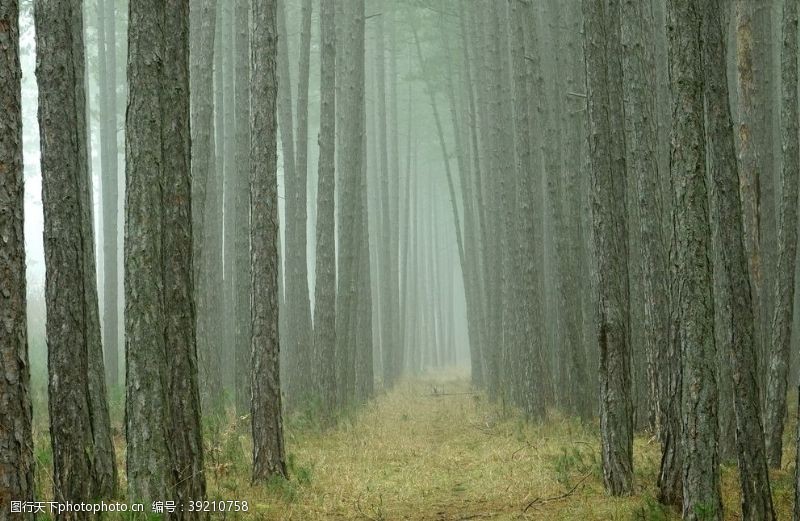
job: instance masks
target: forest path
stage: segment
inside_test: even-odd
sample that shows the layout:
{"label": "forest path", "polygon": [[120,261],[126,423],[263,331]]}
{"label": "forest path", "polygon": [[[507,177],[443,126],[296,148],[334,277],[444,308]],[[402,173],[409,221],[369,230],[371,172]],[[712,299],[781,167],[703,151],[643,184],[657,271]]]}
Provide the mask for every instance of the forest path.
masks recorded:
{"label": "forest path", "polygon": [[[332,431],[310,434],[294,418],[287,421],[287,447],[292,478],[263,487],[251,487],[243,483],[232,492],[223,479],[210,481],[210,494],[232,500],[231,496],[254,498],[250,513],[257,519],[304,521],[358,519],[376,521],[402,520],[535,519],[560,520],[669,519],[673,517],[648,517],[655,506],[652,489],[643,489],[630,498],[614,499],[605,495],[599,470],[599,443],[596,424],[582,425],[577,421],[554,416],[543,426],[528,425],[514,414],[504,415],[481,394],[472,393],[465,374],[445,373],[404,381],[388,393],[380,395]],[[637,439],[637,482],[654,483],[659,458],[657,446]]]}

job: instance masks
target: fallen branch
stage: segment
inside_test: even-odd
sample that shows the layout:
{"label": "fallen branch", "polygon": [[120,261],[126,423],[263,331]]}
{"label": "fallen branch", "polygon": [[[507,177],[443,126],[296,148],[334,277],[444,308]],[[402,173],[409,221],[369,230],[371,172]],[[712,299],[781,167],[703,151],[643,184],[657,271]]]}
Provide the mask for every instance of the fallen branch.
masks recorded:
{"label": "fallen branch", "polygon": [[591,471],[582,477],[573,487],[563,494],[556,496],[545,498],[538,497],[531,501],[525,508],[522,512],[526,512],[533,506],[539,504],[544,504],[553,501],[564,499],[572,495],[577,489],[591,474]]}
{"label": "fallen branch", "polygon": [[439,392],[435,392],[430,394],[424,395],[429,397],[450,396],[470,395],[473,396],[478,395],[481,393],[475,392],[467,392],[449,393]]}

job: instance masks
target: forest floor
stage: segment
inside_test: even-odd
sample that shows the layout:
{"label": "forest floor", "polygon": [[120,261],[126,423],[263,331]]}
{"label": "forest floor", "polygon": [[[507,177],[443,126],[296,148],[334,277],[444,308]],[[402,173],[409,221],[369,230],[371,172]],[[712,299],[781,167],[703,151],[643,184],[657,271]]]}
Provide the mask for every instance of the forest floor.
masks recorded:
{"label": "forest floor", "polygon": [[[577,420],[552,415],[544,425],[529,425],[518,415],[487,402],[484,395],[471,393],[466,375],[445,374],[405,381],[388,393],[379,396],[332,431],[309,433],[301,418],[288,418],[286,445],[290,463],[290,479],[254,488],[238,473],[209,476],[210,495],[228,499],[251,499],[257,518],[273,520],[469,520],[638,520],[649,521],[679,519],[679,513],[664,509],[656,502],[656,481],[660,459],[658,443],[645,437],[635,438],[635,494],[625,498],[609,498],[603,489],[599,449],[599,423],[582,424]],[[773,489],[781,520],[790,518],[793,490],[794,453],[786,457],[790,468],[774,473]],[[738,519],[738,473],[734,465],[723,467],[726,519]],[[241,446],[247,448],[246,436],[240,437]]]}
{"label": "forest floor", "polygon": [[[602,483],[597,422],[586,423],[552,414],[544,425],[529,424],[515,413],[487,402],[484,395],[471,392],[466,375],[452,373],[407,380],[351,414],[343,416],[335,429],[323,430],[307,415],[297,414],[286,418],[286,447],[290,478],[256,486],[250,485],[250,448],[248,417],[232,417],[217,427],[206,426],[206,460],[209,500],[248,500],[249,511],[242,515],[212,515],[211,519],[257,519],[282,521],[337,520],[389,521],[398,520],[512,520],[651,521],[679,519],[678,512],[662,508],[654,498],[660,456],[658,443],[641,435],[635,438],[635,493],[622,499],[606,496]],[[790,446],[784,469],[773,473],[773,492],[780,519],[789,519],[793,499],[794,443]],[[735,465],[724,465],[722,475],[726,519],[739,519],[738,474]],[[50,497],[46,465],[47,435],[40,430],[37,437],[37,469],[40,497]],[[124,441],[116,428],[119,468],[124,469]]]}

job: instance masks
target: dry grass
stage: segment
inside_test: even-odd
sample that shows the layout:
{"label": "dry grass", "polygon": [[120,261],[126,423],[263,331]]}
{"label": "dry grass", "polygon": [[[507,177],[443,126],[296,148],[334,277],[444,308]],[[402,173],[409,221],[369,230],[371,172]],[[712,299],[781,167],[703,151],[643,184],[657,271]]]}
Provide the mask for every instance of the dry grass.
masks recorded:
{"label": "dry grass", "polygon": [[[635,440],[636,494],[625,498],[610,498],[603,490],[600,468],[598,426],[552,414],[544,425],[529,425],[512,413],[505,414],[479,394],[471,394],[465,376],[453,374],[407,381],[341,420],[337,428],[323,432],[301,416],[287,419],[287,446],[291,478],[253,487],[249,482],[250,448],[247,418],[232,418],[207,441],[207,474],[210,499],[248,500],[250,509],[243,519],[288,520],[501,520],[679,520],[678,513],[662,509],[654,499],[659,457],[658,444],[640,436]],[[780,519],[790,519],[793,492],[794,446],[786,453],[787,468],[773,474],[773,488]],[[726,519],[738,519],[738,476],[735,467],[723,467]]]}

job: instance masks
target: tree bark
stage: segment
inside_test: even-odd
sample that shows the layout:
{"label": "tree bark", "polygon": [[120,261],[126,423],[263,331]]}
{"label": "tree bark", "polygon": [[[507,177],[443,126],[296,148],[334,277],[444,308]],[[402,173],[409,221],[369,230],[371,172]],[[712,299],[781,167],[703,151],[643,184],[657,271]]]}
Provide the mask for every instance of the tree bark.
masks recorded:
{"label": "tree bark", "polygon": [[781,58],[782,94],[781,113],[783,187],[781,200],[780,223],[778,235],[778,264],[773,293],[775,305],[770,336],[770,348],[767,379],[765,427],[768,464],[774,468],[780,468],[783,449],[782,440],[787,409],[786,404],[791,347],[792,325],[794,311],[797,235],[798,171],[800,169],[800,147],[798,143],[798,107],[797,88],[798,84],[797,51],[798,6],[796,1],[786,0],[783,4],[783,19],[782,26],[783,40]]}
{"label": "tree bark", "polygon": [[338,216],[338,249],[336,327],[336,350],[339,369],[337,377],[338,383],[336,395],[340,406],[352,404],[355,396],[356,332],[358,311],[358,278],[360,231],[361,182],[363,155],[364,125],[362,110],[364,102],[364,65],[363,44],[364,0],[354,0],[343,4],[336,14],[337,58],[336,62],[337,159],[339,205]]}
{"label": "tree bark", "polygon": [[[170,496],[180,503],[205,497],[197,372],[192,256],[190,145],[188,0],[174,0],[166,3],[154,1],[131,2],[129,11],[128,44],[129,93],[126,126],[126,217],[125,254],[127,389],[126,412],[127,459],[129,498],[146,501],[164,498],[165,491],[172,490]],[[186,511],[179,517],[196,518]]]}
{"label": "tree bark", "polygon": [[762,427],[757,373],[757,349],[754,333],[755,329],[748,268],[743,239],[742,208],[740,199],[733,129],[729,101],[722,2],[718,0],[707,1],[703,16],[702,42],[705,100],[706,135],[711,185],[711,231],[718,249],[715,256],[714,275],[723,275],[726,285],[718,285],[714,295],[715,306],[720,307],[729,337],[724,338],[725,359],[730,360],[733,385],[733,398],[736,423],[736,439],[742,495],[742,518],[751,521],[776,519],[772,503]]}
{"label": "tree bark", "polygon": [[[79,501],[112,495],[117,484],[106,396],[97,296],[85,111],[82,6],[79,0],[53,1],[37,1],[34,10],[37,41],[37,80],[39,91],[39,120],[41,151],[45,246],[50,428],[53,451],[55,491],[59,501]],[[72,514],[69,518],[80,518],[81,514]]]}
{"label": "tree bark", "polygon": [[721,519],[722,513],[717,446],[717,427],[716,355],[713,330],[714,318],[709,240],[708,195],[706,189],[706,149],[704,137],[702,38],[702,3],[695,0],[669,0],[668,9],[670,76],[673,93],[673,128],[671,166],[676,209],[675,220],[677,243],[677,282],[679,289],[679,318],[683,384],[682,388],[683,516],[686,520]]}
{"label": "tree bark", "polygon": [[0,231],[0,357],[3,361],[4,378],[0,378],[0,403],[6,404],[0,410],[0,483],[0,520],[20,519],[33,520],[33,515],[29,513],[11,515],[10,500],[33,501],[35,491],[31,401],[27,335],[25,249],[23,230],[24,196],[23,179],[21,92],[21,71],[19,57],[19,8],[17,0],[0,0],[0,106],[4,107],[4,114],[0,124]]}
{"label": "tree bark", "polygon": [[250,32],[251,49],[250,68],[250,177],[252,342],[251,383],[252,395],[251,408],[253,444],[253,482],[263,482],[273,476],[287,476],[282,421],[279,364],[278,309],[278,251],[277,147],[276,97],[278,88],[276,64],[277,54],[277,30],[276,26],[277,0],[252,0]]}
{"label": "tree bark", "polygon": [[626,102],[626,150],[628,154],[628,173],[636,179],[641,249],[639,254],[644,308],[644,329],[645,352],[647,359],[648,399],[650,406],[648,424],[655,433],[660,433],[659,388],[660,371],[657,361],[659,354],[666,351],[669,338],[668,292],[666,281],[666,249],[662,234],[660,184],[659,166],[657,160],[657,121],[653,93],[657,87],[652,71],[655,66],[653,44],[650,39],[655,27],[651,10],[636,0],[622,1],[621,32],[624,51],[623,58],[624,89]]}
{"label": "tree bark", "polygon": [[630,370],[627,233],[625,195],[626,161],[623,128],[623,98],[619,6],[617,0],[584,0],[583,4],[588,106],[592,173],[592,209],[594,233],[594,251],[599,292],[597,334],[600,347],[600,370],[601,392],[600,402],[601,432],[604,478],[606,489],[613,495],[629,494],[632,490],[633,470],[632,450],[633,434],[633,413],[630,392]]}

